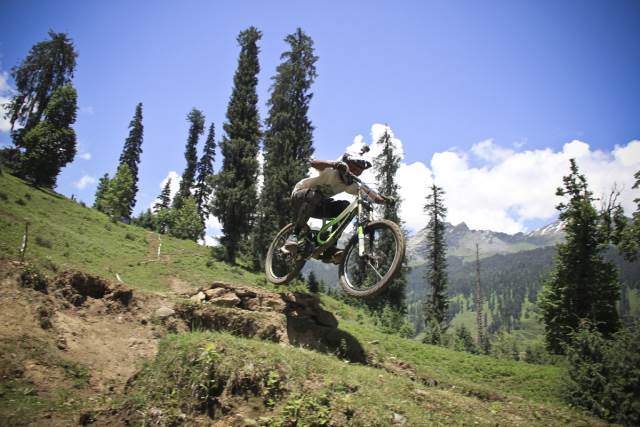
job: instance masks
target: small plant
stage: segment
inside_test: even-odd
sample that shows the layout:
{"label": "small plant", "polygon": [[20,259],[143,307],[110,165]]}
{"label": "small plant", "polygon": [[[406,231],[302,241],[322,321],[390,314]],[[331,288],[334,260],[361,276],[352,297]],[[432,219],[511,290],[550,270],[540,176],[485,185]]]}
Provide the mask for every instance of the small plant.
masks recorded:
{"label": "small plant", "polygon": [[21,274],[20,277],[20,282],[23,287],[30,288],[42,292],[47,292],[48,282],[45,276],[35,267],[31,266],[27,266]]}
{"label": "small plant", "polygon": [[35,239],[35,243],[40,246],[43,247],[50,249],[52,248],[52,242],[39,236],[38,235]]}
{"label": "small plant", "polygon": [[26,205],[26,202],[21,198],[18,199],[14,202],[19,205],[24,206]]}
{"label": "small plant", "polygon": [[129,232],[128,231],[125,235],[125,239],[132,240],[130,241],[134,241],[138,238],[135,235]]}
{"label": "small plant", "polygon": [[0,192],[0,200],[6,201],[7,199],[8,201],[8,197],[6,193],[2,192]]}
{"label": "small plant", "polygon": [[32,195],[29,193],[25,193],[25,199],[30,200],[28,201],[32,200]]}

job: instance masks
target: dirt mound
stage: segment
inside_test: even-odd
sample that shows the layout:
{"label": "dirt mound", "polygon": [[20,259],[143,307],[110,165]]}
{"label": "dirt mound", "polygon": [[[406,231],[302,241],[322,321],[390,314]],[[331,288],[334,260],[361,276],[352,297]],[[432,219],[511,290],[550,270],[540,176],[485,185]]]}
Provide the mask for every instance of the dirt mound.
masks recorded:
{"label": "dirt mound", "polygon": [[176,314],[185,321],[189,329],[194,330],[207,329],[228,331],[239,336],[254,337],[299,346],[336,354],[340,357],[357,362],[366,363],[366,356],[364,350],[355,338],[337,328],[338,322],[334,315],[322,308],[319,300],[316,296],[302,293],[276,293],[257,288],[238,286],[222,282],[216,282],[205,288],[201,288],[186,302],[176,305]]}

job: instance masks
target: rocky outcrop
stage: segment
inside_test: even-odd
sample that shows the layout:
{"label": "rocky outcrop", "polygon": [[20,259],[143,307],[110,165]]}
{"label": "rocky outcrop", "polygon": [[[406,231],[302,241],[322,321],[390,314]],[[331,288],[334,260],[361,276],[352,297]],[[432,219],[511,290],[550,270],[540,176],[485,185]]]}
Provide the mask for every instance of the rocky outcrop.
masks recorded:
{"label": "rocky outcrop", "polygon": [[175,306],[177,316],[185,321],[190,329],[195,330],[202,329],[227,331],[233,334],[248,337],[252,337],[329,352],[349,360],[363,363],[367,360],[364,351],[359,343],[350,335],[338,329],[338,322],[333,314],[323,309],[318,298],[313,295],[294,292],[277,293],[258,288],[234,285],[222,282],[215,282],[207,287],[199,289],[184,302]]}

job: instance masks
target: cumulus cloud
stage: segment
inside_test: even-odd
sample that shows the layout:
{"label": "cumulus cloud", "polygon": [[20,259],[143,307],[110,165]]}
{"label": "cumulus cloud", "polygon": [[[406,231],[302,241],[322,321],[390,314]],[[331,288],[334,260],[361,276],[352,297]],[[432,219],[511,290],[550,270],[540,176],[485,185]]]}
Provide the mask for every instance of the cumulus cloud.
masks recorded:
{"label": "cumulus cloud", "polygon": [[[400,215],[408,228],[415,231],[424,227],[428,219],[422,209],[429,186],[434,182],[445,190],[445,204],[448,209],[447,221],[456,224],[464,222],[472,229],[486,229],[511,233],[526,231],[528,221],[552,221],[557,214],[555,207],[560,200],[555,195],[555,191],[562,183],[562,177],[569,173],[569,158],[575,158],[582,173],[586,176],[590,189],[596,197],[607,194],[614,185],[622,189],[621,204],[628,216],[636,209],[632,199],[640,196],[637,190],[631,190],[634,173],[640,169],[640,141],[635,140],[621,146],[617,146],[610,152],[592,150],[587,142],[576,140],[568,142],[558,152],[549,148],[523,151],[502,146],[489,139],[477,143],[468,150],[450,150],[433,154],[429,166],[421,162],[407,163],[403,161],[397,175],[401,198]],[[381,151],[376,143],[386,126],[377,124],[371,128],[370,156],[374,156]],[[365,142],[362,136],[358,135],[347,149],[358,150]],[[398,154],[402,155],[402,142],[393,135],[393,140]],[[367,182],[375,182],[373,171],[366,171],[363,177]]]}
{"label": "cumulus cloud", "polygon": [[86,153],[81,154],[79,157],[84,160],[90,160],[92,157],[91,153],[86,152]]}
{"label": "cumulus cloud", "polygon": [[8,119],[4,118],[10,98],[14,91],[11,87],[8,82],[8,73],[4,71],[0,71],[0,132],[6,132],[11,129],[11,125]]}
{"label": "cumulus cloud", "polygon": [[[170,193],[171,199],[175,196],[179,189],[181,179],[181,175],[180,175],[175,171],[170,171],[164,179],[160,182],[159,187],[160,191],[158,192],[158,196],[162,190],[163,190],[169,179],[171,179],[170,189]],[[155,198],[150,204],[149,209],[153,209],[156,204],[160,202],[159,198]]]}
{"label": "cumulus cloud", "polygon": [[96,183],[96,179],[94,177],[87,175],[83,176],[79,179],[80,180],[74,182],[73,185],[78,189],[82,190],[90,186],[92,186]]}

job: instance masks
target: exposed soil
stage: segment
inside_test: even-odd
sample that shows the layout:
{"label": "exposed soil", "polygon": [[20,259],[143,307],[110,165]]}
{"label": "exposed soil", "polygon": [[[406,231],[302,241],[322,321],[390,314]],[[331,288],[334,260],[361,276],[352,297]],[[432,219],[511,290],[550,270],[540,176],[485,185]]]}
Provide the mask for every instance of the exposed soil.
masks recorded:
{"label": "exposed soil", "polygon": [[[138,372],[144,362],[156,354],[159,339],[168,332],[182,332],[191,329],[224,330],[240,336],[252,337],[329,352],[353,361],[366,362],[365,352],[353,337],[337,329],[337,321],[332,314],[321,309],[318,298],[304,294],[268,292],[262,289],[217,282],[196,291],[187,283],[176,280],[171,282],[171,290],[165,295],[143,293],[76,271],[64,272],[48,282],[35,274],[24,264],[0,262],[0,346],[0,387],[15,387],[33,401],[44,402],[34,410],[19,411],[14,400],[3,401],[3,393],[0,388],[0,425],[73,425],[93,423],[97,425],[124,425],[136,416],[129,414],[109,412],[115,401],[122,395],[128,380]],[[257,408],[245,401],[243,408],[235,407],[233,413],[256,414]],[[236,420],[226,419],[230,426],[236,424]]]}

